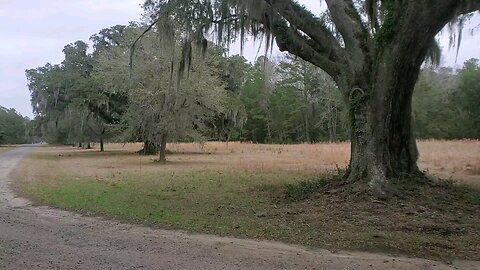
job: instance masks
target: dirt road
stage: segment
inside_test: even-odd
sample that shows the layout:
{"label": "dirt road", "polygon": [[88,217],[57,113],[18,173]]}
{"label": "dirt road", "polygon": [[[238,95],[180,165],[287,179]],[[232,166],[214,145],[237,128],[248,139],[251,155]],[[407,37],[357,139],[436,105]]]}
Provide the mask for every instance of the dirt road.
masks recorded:
{"label": "dirt road", "polygon": [[203,235],[193,235],[177,231],[160,230],[96,218],[86,217],[76,214],[46,207],[32,207],[27,200],[16,197],[9,188],[9,172],[18,164],[22,157],[31,151],[33,147],[22,147],[0,154],[0,269],[187,269],[480,269],[480,262],[455,262],[451,265],[428,260],[388,256],[376,254],[347,252],[332,253],[326,250],[308,250],[301,247],[291,246],[276,242],[245,240]]}

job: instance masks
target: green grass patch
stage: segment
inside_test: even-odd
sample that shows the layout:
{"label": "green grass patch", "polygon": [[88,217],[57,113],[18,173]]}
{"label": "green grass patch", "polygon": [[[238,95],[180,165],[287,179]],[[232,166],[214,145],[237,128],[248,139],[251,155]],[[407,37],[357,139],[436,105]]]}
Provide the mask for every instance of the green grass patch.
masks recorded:
{"label": "green grass patch", "polygon": [[25,190],[27,196],[33,198],[37,203],[52,205],[60,208],[80,211],[84,213],[105,215],[111,217],[174,228],[225,234],[235,231],[240,235],[246,233],[250,236],[256,236],[258,227],[265,227],[263,220],[258,218],[263,216],[274,203],[276,192],[286,184],[297,181],[299,176],[292,173],[281,173],[261,174],[238,171],[232,172],[204,171],[169,173],[142,176],[132,175],[124,175],[114,179],[93,179],[89,178],[71,179],[59,178],[54,180],[35,183]]}

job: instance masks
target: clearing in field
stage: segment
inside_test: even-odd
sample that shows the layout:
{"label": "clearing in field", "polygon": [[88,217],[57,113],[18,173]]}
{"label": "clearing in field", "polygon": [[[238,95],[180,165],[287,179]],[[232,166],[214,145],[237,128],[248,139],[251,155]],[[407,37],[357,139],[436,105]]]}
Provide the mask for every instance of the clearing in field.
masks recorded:
{"label": "clearing in field", "polygon": [[107,144],[107,152],[102,153],[97,150],[81,150],[70,147],[40,147],[14,173],[17,191],[39,204],[46,204],[94,215],[101,215],[160,227],[241,237],[278,240],[293,243],[331,249],[364,250],[398,253],[446,260],[457,259],[480,260],[478,252],[480,245],[480,141],[421,141],[419,145],[421,156],[419,165],[432,174],[446,178],[451,177],[451,181],[431,181],[398,179],[396,186],[401,191],[387,203],[376,201],[353,188],[343,189],[337,172],[347,165],[349,154],[349,144],[258,145],[241,143],[170,144],[167,164],[154,163],[156,156],[141,156],[134,153],[141,148],[141,144]]}

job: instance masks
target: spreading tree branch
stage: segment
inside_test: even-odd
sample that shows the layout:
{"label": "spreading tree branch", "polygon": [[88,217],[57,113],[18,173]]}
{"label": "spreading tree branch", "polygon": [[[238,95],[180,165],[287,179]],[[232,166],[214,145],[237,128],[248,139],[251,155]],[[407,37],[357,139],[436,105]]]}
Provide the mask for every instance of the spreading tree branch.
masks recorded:
{"label": "spreading tree branch", "polygon": [[263,0],[272,7],[272,9],[285,19],[293,27],[303,32],[313,41],[318,45],[316,47],[320,49],[319,53],[324,53],[330,60],[335,61],[342,57],[342,49],[338,41],[326,26],[324,22],[302,6],[297,3],[290,0]]}
{"label": "spreading tree branch", "polygon": [[349,58],[358,63],[362,63],[366,55],[370,49],[370,37],[367,29],[361,20],[360,16],[354,5],[353,0],[326,0],[327,5],[333,22],[344,40],[346,50],[349,54]]}
{"label": "spreading tree branch", "polygon": [[277,45],[281,51],[287,51],[302,58],[303,59],[321,68],[331,76],[337,79],[340,69],[339,64],[332,61],[328,58],[328,55],[322,54],[313,48],[312,44],[309,39],[303,36],[287,25],[285,21],[277,20],[272,24],[272,32],[276,38]]}

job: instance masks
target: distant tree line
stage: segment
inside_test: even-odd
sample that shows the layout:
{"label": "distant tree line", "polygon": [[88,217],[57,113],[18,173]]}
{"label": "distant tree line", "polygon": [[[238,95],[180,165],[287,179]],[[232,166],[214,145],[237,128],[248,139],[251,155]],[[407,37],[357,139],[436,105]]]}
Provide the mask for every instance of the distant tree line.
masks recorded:
{"label": "distant tree line", "polygon": [[19,144],[29,143],[33,140],[30,133],[31,129],[30,119],[24,117],[17,112],[13,109],[8,109],[0,106],[0,144]]}
{"label": "distant tree line", "polygon": [[[118,25],[101,31],[90,38],[94,49],[89,53],[87,42],[79,41],[64,47],[64,61],[59,64],[49,64],[26,71],[35,118],[31,129],[46,141],[52,143],[72,144],[89,148],[92,142],[99,142],[102,151],[105,141],[144,142],[144,153],[159,153],[161,161],[165,159],[165,146],[168,141],[203,141],[210,140],[233,141],[250,141],[258,143],[292,143],[349,140],[349,114],[340,94],[331,78],[323,71],[302,59],[286,54],[275,59],[259,58],[253,65],[240,55],[228,56],[225,50],[212,44],[203,51],[202,44],[189,48],[195,51],[190,58],[185,58],[180,40],[163,44],[155,33],[147,33],[137,44],[132,56],[131,45],[145,28],[141,25],[133,23],[127,26]],[[461,70],[425,68],[422,72],[414,96],[414,125],[417,138],[480,138],[480,69],[478,60],[473,59],[466,62]],[[186,62],[191,68],[182,70]]]}
{"label": "distant tree line", "polygon": [[463,68],[459,70],[454,70],[451,68],[441,68],[437,69],[429,68],[424,68],[416,85],[413,100],[414,130],[417,138],[430,139],[428,138],[441,139],[461,139],[465,138],[476,139],[480,138],[480,67],[478,59],[470,59],[464,63]]}
{"label": "distant tree line", "polygon": [[[349,140],[348,112],[337,91],[330,91],[336,87],[333,81],[322,71],[305,61],[286,54],[274,62],[260,58],[254,65],[244,63],[244,83],[239,89],[238,95],[246,115],[244,124],[230,132],[229,138],[233,140],[250,141],[262,143],[292,143]],[[480,67],[478,59],[472,59],[465,62],[462,69],[456,70],[446,67],[436,68],[428,65],[424,68],[417,83],[413,98],[414,131],[417,138],[424,139],[480,139]]]}
{"label": "distant tree line", "polygon": [[346,140],[349,136],[348,132],[347,111],[339,93],[335,91],[336,85],[326,73],[305,61],[286,54],[273,61],[261,57],[253,64],[243,62],[244,70],[244,78],[243,83],[239,89],[238,97],[245,113],[243,125],[232,132],[227,138],[235,140],[250,141],[264,143],[290,143]]}

